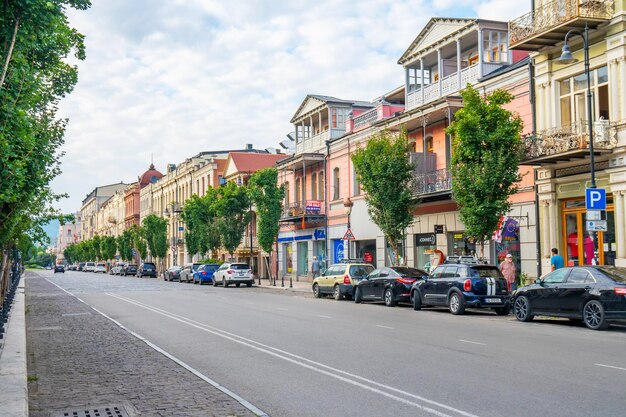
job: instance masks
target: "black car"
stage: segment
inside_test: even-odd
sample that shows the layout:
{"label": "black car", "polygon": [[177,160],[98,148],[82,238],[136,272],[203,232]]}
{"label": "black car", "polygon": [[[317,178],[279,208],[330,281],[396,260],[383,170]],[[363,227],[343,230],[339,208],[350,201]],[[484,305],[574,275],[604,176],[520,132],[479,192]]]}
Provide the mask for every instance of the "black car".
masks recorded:
{"label": "black car", "polygon": [[430,276],[423,280],[416,281],[411,291],[414,310],[419,310],[424,306],[447,306],[452,314],[464,314],[466,307],[481,308],[493,308],[498,315],[507,315],[510,311],[510,297],[507,282],[500,271],[496,266],[477,264],[444,264],[436,267]]}
{"label": "black car", "polygon": [[360,303],[363,301],[384,301],[385,305],[392,307],[399,302],[409,302],[410,300],[412,286],[417,280],[428,276],[428,273],[422,270],[408,267],[396,266],[392,267],[386,267],[374,270],[365,279],[360,281],[356,286],[354,299],[355,303]]}
{"label": "black car", "polygon": [[626,268],[610,266],[582,266],[562,268],[549,273],[542,279],[537,279],[534,284],[520,288],[512,296],[513,311],[517,319],[521,321],[531,321],[535,315],[562,317],[583,321],[588,328],[595,330],[607,329],[613,319],[626,319]]}
{"label": "black car", "polygon": [[124,276],[131,275],[135,275],[137,272],[137,265],[133,264],[129,264],[125,266],[120,270],[120,275]]}
{"label": "black car", "polygon": [[64,265],[55,265],[54,269],[54,273],[59,273],[57,272],[63,273],[65,272],[65,268]]}
{"label": "black car", "polygon": [[167,281],[180,280],[180,272],[182,271],[182,267],[180,266],[173,266],[168,269],[165,272],[164,276],[164,280]]}
{"label": "black car", "polygon": [[157,275],[156,268],[155,264],[151,262],[145,262],[141,264],[137,270],[136,275],[138,277],[142,277],[147,276],[156,278]]}

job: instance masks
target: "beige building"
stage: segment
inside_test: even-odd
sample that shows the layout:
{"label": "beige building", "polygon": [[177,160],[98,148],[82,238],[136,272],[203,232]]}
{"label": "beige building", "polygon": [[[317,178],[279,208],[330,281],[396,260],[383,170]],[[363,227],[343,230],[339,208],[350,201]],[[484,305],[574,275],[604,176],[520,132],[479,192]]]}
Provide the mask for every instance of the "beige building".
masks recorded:
{"label": "beige building", "polygon": [[[122,234],[125,228],[125,196],[128,186],[123,189],[118,190],[106,201],[102,204],[96,215],[96,226],[95,233],[100,236],[111,236],[116,237]],[[132,183],[131,187],[135,185]]]}
{"label": "beige building", "polygon": [[[83,201],[80,211],[81,224],[80,237],[79,237],[81,241],[92,239],[99,228],[102,229],[104,227],[98,225],[98,213],[103,204],[113,196],[118,191],[122,191],[129,185],[122,182],[118,183],[97,187],[90,193],[86,197]],[[100,223],[104,223],[102,219]]]}

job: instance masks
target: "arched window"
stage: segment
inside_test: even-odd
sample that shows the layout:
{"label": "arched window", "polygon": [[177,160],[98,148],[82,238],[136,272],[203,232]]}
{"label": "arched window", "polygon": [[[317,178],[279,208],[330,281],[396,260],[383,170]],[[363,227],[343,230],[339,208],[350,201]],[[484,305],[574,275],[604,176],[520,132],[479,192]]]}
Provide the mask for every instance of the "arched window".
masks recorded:
{"label": "arched window", "polygon": [[285,182],[284,184],[285,194],[285,207],[288,207],[290,203],[290,186],[289,182]]}
{"label": "arched window", "polygon": [[325,192],[324,175],[324,171],[320,171],[318,177],[318,196],[320,200],[324,200],[325,198]]}
{"label": "arched window", "polygon": [[317,200],[317,177],[316,173],[313,173],[311,176],[311,196],[312,200]]}
{"label": "arched window", "polygon": [[338,200],[340,197],[340,171],[339,167],[335,167],[333,171],[333,200]]}

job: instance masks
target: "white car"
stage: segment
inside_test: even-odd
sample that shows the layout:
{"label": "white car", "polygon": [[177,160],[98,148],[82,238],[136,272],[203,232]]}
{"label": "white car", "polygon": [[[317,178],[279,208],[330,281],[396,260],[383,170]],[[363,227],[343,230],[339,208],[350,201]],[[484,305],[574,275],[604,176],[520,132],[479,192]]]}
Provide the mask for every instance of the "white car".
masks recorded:
{"label": "white car", "polygon": [[247,285],[247,287],[251,287],[254,281],[253,275],[249,265],[245,263],[238,263],[223,263],[220,267],[214,274],[213,279],[213,285],[216,286],[221,283],[224,287],[228,287],[230,284],[234,284],[238,287],[243,283]]}
{"label": "white car", "polygon": [[94,272],[96,266],[95,262],[86,262],[84,266],[83,267],[83,272]]}
{"label": "white car", "polygon": [[101,272],[102,273],[106,273],[106,264],[104,263],[97,263],[93,271],[95,273]]}

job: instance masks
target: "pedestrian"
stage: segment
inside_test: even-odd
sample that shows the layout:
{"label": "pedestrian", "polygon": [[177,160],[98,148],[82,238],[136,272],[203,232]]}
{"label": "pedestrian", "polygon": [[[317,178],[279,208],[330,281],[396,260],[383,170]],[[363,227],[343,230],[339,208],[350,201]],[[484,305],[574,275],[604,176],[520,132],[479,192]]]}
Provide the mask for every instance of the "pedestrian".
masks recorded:
{"label": "pedestrian", "polygon": [[313,256],[311,271],[312,271],[312,278],[315,279],[318,275],[319,277],[320,265],[318,261],[317,256]]}
{"label": "pedestrian", "polygon": [[509,291],[515,290],[516,285],[515,287],[516,267],[514,263],[512,255],[509,252],[506,256],[504,261],[500,264],[499,268],[507,282],[509,287]]}
{"label": "pedestrian", "polygon": [[552,254],[551,261],[550,259],[551,269],[553,271],[564,267],[564,260],[562,256],[558,255],[558,249],[556,248],[552,248],[551,250]]}

